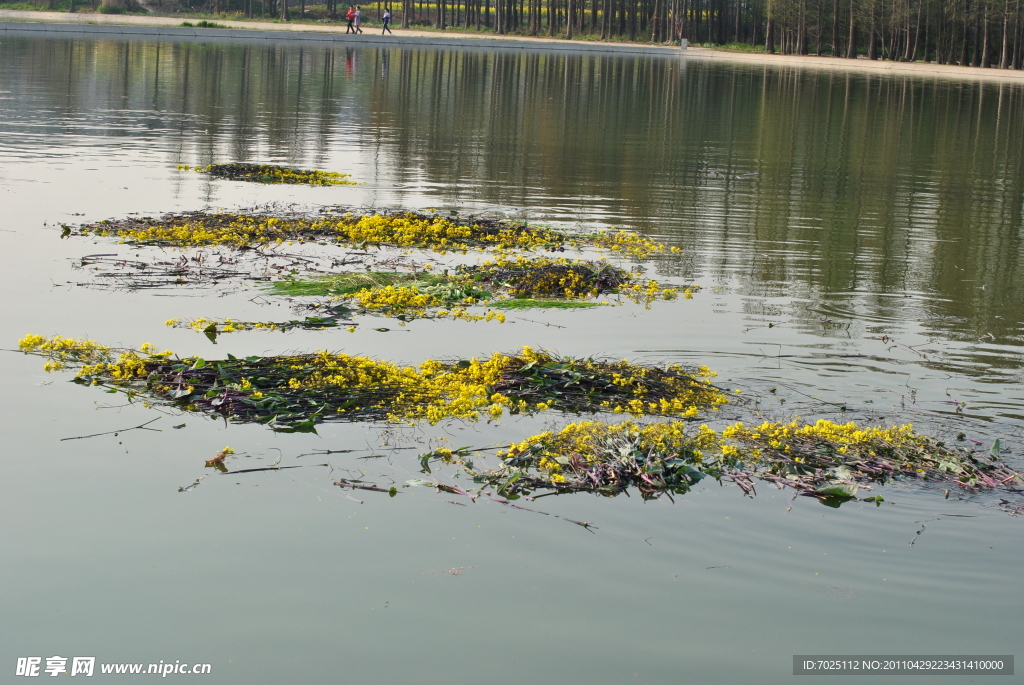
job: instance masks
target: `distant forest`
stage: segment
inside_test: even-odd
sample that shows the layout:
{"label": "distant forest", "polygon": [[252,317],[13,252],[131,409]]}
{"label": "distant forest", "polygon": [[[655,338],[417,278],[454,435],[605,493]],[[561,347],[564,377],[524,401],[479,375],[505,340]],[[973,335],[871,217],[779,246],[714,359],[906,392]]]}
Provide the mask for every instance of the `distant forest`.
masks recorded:
{"label": "distant forest", "polygon": [[[728,45],[733,48],[787,54],[807,54],[902,61],[921,61],[989,68],[1022,68],[1024,28],[1021,0],[427,0],[397,0],[393,2],[370,2],[364,9],[365,19],[377,19],[384,6],[391,6],[395,25],[485,30],[497,33],[676,43],[683,38],[696,45]],[[343,22],[348,3],[327,0],[327,6],[307,7],[306,0],[266,0],[262,11],[283,18],[321,14]],[[260,0],[210,0],[221,8],[239,3],[250,17]]]}

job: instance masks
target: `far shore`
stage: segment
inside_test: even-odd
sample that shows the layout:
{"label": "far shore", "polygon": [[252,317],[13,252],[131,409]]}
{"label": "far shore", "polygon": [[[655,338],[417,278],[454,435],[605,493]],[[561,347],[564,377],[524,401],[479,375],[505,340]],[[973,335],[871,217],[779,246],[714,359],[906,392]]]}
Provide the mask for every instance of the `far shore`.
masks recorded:
{"label": "far shore", "polygon": [[[486,41],[489,47],[505,41],[510,47],[565,48],[571,43],[574,48],[595,52],[624,52],[632,48],[637,51],[682,54],[691,59],[724,61],[778,67],[796,67],[848,72],[915,75],[923,77],[941,77],[966,80],[1024,83],[1024,70],[1008,70],[917,62],[898,62],[805,55],[786,55],[757,52],[737,52],[692,46],[684,51],[675,46],[615,41],[567,41],[561,38],[494,34],[482,32],[405,29],[393,25],[394,37],[428,39],[440,46],[457,42],[464,45],[476,40]],[[181,27],[183,22],[195,23],[203,19],[189,16],[129,15],[13,10],[0,10],[0,22],[30,22],[34,23],[127,26]],[[345,35],[345,23],[326,24],[249,21],[207,18],[226,29],[277,32],[306,32]],[[367,36],[378,34],[380,26],[371,24],[365,26]],[[359,42],[360,37],[351,36],[352,42]]]}

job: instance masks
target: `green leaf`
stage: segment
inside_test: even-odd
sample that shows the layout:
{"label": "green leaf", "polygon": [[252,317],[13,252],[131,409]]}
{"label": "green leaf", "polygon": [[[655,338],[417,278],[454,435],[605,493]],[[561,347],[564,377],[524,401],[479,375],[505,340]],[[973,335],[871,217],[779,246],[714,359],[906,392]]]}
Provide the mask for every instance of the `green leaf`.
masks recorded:
{"label": "green leaf", "polygon": [[845,498],[847,499],[855,497],[859,489],[857,485],[848,483],[831,483],[818,488],[814,491],[822,496],[829,497]]}
{"label": "green leaf", "polygon": [[508,496],[507,489],[522,477],[523,473],[517,473],[513,475],[497,488],[497,492],[506,496]]}
{"label": "green leaf", "polygon": [[999,459],[999,455],[1002,447],[1000,439],[996,439],[993,443],[990,448],[990,457],[995,460]]}
{"label": "green leaf", "polygon": [[207,363],[204,359],[200,358],[196,358],[196,360],[191,367],[191,369],[200,369],[206,367]]}

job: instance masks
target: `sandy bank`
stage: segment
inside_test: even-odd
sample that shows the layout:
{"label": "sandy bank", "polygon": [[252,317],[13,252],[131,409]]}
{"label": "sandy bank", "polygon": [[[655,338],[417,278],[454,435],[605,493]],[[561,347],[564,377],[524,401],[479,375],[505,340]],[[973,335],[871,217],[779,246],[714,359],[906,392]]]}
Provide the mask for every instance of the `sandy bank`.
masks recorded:
{"label": "sandy bank", "polygon": [[[730,52],[704,48],[691,48],[682,53],[677,47],[621,42],[572,41],[547,37],[503,36],[487,33],[444,32],[394,28],[394,36],[382,36],[371,25],[363,35],[346,35],[344,24],[305,24],[251,21],[237,21],[216,19],[216,23],[233,29],[226,34],[239,37],[287,37],[289,33],[307,34],[307,38],[367,44],[448,45],[557,50],[579,52],[604,52],[624,54],[685,54],[688,59],[709,59],[769,67],[801,67],[835,71],[950,78],[965,80],[1024,83],[1024,71],[992,69],[919,63],[910,63],[824,57]],[[27,29],[30,22],[35,30],[46,31],[46,24],[106,27],[158,27],[182,29],[181,23],[188,18],[128,15],[78,14],[12,10],[0,10],[0,22],[11,22],[5,28]],[[221,33],[221,29],[194,29],[195,35],[207,36]],[[130,34],[136,31],[126,30],[118,33]],[[137,31],[141,36],[150,32]]]}
{"label": "sandy bank", "polygon": [[913,75],[924,77],[944,77],[957,79],[1012,82],[1024,84],[1024,70],[1007,70],[916,62],[909,63],[874,60],[809,56],[727,52],[703,48],[690,48],[686,52],[688,58],[717,60],[778,67],[803,67],[839,71],[867,73]]}

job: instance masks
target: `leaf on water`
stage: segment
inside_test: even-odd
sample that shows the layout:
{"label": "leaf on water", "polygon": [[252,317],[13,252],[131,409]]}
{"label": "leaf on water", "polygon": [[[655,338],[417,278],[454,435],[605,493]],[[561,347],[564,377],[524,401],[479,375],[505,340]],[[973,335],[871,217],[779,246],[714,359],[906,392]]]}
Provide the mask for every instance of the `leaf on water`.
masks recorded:
{"label": "leaf on water", "polygon": [[999,455],[1002,447],[1001,443],[1001,439],[996,439],[993,443],[990,448],[990,457],[995,460],[999,459]]}
{"label": "leaf on water", "polygon": [[688,479],[691,484],[695,484],[707,476],[706,474],[694,467],[688,464],[683,464],[678,470]]}
{"label": "leaf on water", "polygon": [[819,495],[827,497],[832,497],[849,499],[855,497],[859,489],[857,485],[849,483],[831,483],[818,488],[814,491]]}

